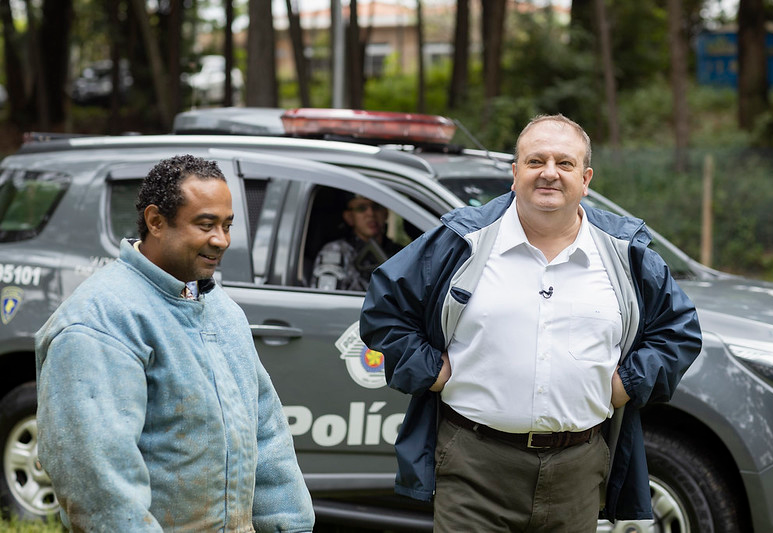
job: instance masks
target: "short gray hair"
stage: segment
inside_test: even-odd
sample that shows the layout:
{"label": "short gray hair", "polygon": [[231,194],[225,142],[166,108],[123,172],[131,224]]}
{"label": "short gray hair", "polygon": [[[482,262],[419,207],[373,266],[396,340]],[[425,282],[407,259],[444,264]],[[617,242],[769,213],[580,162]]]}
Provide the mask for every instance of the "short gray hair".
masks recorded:
{"label": "short gray hair", "polygon": [[583,171],[589,168],[591,164],[591,141],[588,135],[580,125],[572,120],[561,114],[555,114],[553,115],[538,115],[531,119],[527,125],[522,129],[516,141],[514,152],[514,161],[517,165],[519,153],[519,145],[521,137],[535,124],[548,121],[556,122],[566,124],[572,127],[581,137],[586,147],[585,156],[583,160]]}

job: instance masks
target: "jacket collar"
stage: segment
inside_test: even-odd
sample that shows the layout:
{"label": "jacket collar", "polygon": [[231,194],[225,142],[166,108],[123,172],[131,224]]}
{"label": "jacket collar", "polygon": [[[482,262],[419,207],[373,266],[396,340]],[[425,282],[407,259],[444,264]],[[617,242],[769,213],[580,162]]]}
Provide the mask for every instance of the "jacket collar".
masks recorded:
{"label": "jacket collar", "polygon": [[[123,239],[120,244],[120,259],[134,268],[145,276],[163,292],[175,298],[179,298],[183,290],[185,283],[177,279],[173,276],[157,266],[134,248],[134,244],[138,239]],[[214,280],[210,278],[203,280],[199,280],[199,291],[201,295],[210,291],[214,288],[215,284]]]}
{"label": "jacket collar", "polygon": [[[462,237],[490,225],[497,220],[502,217],[515,198],[514,192],[509,192],[498,197],[479,207],[469,206],[455,209],[441,217],[441,222],[450,229]],[[627,216],[620,216],[613,213],[588,206],[582,206],[589,222],[615,238],[626,240],[633,240],[635,236],[637,241],[646,246],[651,240],[651,236],[644,226],[644,222],[638,218]]]}

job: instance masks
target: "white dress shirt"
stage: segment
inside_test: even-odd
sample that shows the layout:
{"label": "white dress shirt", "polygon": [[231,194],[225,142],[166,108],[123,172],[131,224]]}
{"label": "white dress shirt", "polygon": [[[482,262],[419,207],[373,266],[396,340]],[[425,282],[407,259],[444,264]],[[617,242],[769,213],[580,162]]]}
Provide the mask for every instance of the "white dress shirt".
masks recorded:
{"label": "white dress shirt", "polygon": [[543,253],[528,242],[518,216],[515,200],[505,214],[495,243],[478,284],[462,314],[448,349],[452,374],[441,394],[444,402],[469,419],[506,432],[521,433],[532,431],[583,431],[611,416],[611,380],[620,356],[622,321],[618,302],[591,235],[584,211],[579,232],[574,242],[548,263]]}

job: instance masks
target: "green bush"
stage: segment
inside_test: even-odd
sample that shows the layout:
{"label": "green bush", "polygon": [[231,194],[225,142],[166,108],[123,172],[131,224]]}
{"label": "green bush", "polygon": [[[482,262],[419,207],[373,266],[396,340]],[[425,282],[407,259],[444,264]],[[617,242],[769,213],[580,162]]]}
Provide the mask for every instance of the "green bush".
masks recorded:
{"label": "green bush", "polygon": [[773,279],[773,266],[770,253],[773,249],[773,190],[769,185],[773,170],[773,150],[730,147],[694,149],[689,151],[689,170],[685,173],[676,173],[673,169],[673,151],[665,148],[625,148],[616,152],[602,148],[594,150],[593,166],[595,171],[592,187],[641,218],[693,258],[700,258],[702,193],[703,174],[706,157],[711,156],[714,161],[713,186],[713,261],[711,266],[722,270]]}
{"label": "green bush", "polygon": [[52,516],[46,521],[23,521],[13,517],[9,519],[0,520],[0,533],[62,533],[66,531],[56,516]]}

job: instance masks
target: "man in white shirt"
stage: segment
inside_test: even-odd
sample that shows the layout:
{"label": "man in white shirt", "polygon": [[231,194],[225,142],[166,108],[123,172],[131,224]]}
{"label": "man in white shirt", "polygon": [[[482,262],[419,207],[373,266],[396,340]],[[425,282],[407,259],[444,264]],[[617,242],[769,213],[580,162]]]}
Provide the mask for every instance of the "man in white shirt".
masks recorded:
{"label": "man in white shirt", "polygon": [[[426,234],[375,271],[363,308],[360,331],[367,345],[384,353],[389,385],[414,396],[396,444],[399,468],[396,491],[420,499],[435,498],[435,531],[594,531],[601,506],[609,518],[648,518],[651,514],[638,408],[650,401],[666,400],[701,348],[700,331],[693,305],[671,277],[663,260],[646,246],[650,239],[641,221],[579,206],[592,178],[590,139],[580,126],[564,116],[538,116],[523,129],[516,144],[512,191],[480,208],[463,208],[443,217],[443,226]],[[619,424],[604,424],[616,415]],[[615,456],[610,470],[610,446]]]}

